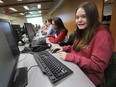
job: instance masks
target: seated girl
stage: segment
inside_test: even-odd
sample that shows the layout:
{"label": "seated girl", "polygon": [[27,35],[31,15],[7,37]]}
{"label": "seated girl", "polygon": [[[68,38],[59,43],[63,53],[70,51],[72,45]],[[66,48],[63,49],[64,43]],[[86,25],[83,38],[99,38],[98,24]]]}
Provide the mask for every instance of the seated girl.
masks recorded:
{"label": "seated girl", "polygon": [[67,35],[68,31],[65,27],[62,21],[58,16],[57,19],[56,17],[52,23],[52,26],[55,32],[55,34],[52,34],[48,35],[49,39],[50,42],[55,43],[59,43],[65,40],[65,38]]}

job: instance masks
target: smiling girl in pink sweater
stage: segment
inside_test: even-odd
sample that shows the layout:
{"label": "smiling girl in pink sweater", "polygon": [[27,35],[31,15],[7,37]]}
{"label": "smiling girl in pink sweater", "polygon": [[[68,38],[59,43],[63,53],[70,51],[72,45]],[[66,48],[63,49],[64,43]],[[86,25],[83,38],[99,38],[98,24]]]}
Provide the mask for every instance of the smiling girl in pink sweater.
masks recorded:
{"label": "smiling girl in pink sweater", "polygon": [[100,22],[98,20],[98,12],[97,8],[95,4],[90,2],[86,2],[82,4],[81,4],[77,9],[75,13],[75,20],[77,27],[75,33],[75,40],[73,45],[72,46],[68,46],[52,48],[54,49],[52,50],[56,49],[60,49],[60,57],[64,60],[68,61],[73,62],[79,66],[82,70],[95,85],[97,86],[102,82],[104,74],[104,72],[107,67],[111,56],[113,51],[114,45],[113,40],[112,38],[109,30],[108,27],[105,26],[100,24]]}

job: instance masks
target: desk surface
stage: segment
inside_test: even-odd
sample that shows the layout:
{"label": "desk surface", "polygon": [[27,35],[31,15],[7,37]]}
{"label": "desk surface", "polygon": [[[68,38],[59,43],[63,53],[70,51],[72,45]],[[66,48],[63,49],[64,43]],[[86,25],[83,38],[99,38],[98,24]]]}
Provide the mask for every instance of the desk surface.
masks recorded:
{"label": "desk surface", "polygon": [[[28,72],[28,85],[25,87],[95,87],[95,86],[82,71],[76,64],[70,62],[64,61],[61,59],[60,60],[59,53],[55,53],[51,55],[55,56],[59,61],[60,61],[73,71],[73,73],[68,76],[64,78],[60,81],[54,84],[52,84],[47,76],[43,74],[39,67],[37,66],[31,68]],[[24,54],[20,54],[19,63],[18,62],[18,67],[27,67],[28,69],[32,66],[37,65],[37,64],[32,54],[26,53]],[[52,44],[53,48],[55,46],[58,46],[58,44]],[[21,50],[24,47],[20,47]],[[48,39],[47,42],[49,42]]]}

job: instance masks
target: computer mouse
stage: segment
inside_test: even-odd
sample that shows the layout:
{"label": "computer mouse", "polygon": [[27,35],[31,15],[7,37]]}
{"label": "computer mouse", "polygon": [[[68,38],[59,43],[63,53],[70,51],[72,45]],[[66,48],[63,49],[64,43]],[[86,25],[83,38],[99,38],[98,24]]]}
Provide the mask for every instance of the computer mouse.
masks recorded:
{"label": "computer mouse", "polygon": [[50,52],[55,53],[61,49],[55,49]]}

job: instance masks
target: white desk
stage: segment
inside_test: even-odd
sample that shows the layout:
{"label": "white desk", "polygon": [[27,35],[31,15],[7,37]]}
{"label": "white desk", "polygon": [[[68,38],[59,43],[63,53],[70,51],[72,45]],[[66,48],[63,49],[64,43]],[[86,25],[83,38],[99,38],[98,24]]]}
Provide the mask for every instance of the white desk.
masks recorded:
{"label": "white desk", "polygon": [[[95,86],[88,78],[81,70],[76,64],[70,62],[64,61],[63,60],[59,58],[59,53],[54,53],[53,55],[60,61],[68,67],[73,71],[73,73],[66,77],[62,79],[62,80],[55,84],[52,84],[47,76],[43,74],[39,67],[37,66],[36,66],[32,68],[28,71],[28,85],[25,87],[95,87]],[[32,54],[21,54],[19,60],[18,67],[27,67],[28,69],[32,66],[37,65],[37,64]],[[56,44],[52,44],[52,46],[59,46]],[[48,39],[47,42],[49,42]],[[20,48],[21,50],[21,47]]]}

